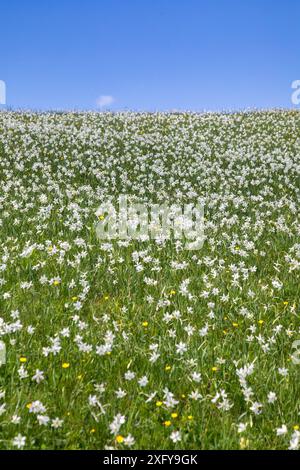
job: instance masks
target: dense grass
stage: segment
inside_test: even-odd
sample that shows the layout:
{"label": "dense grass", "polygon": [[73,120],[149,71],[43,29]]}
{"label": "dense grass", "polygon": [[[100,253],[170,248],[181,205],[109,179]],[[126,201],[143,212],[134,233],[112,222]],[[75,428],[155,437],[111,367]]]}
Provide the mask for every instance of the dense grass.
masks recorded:
{"label": "dense grass", "polygon": [[[274,449],[298,447],[300,418],[299,391],[300,367],[291,360],[293,340],[300,339],[299,308],[300,225],[299,220],[300,117],[298,112],[271,111],[233,114],[74,114],[0,113],[0,335],[7,348],[7,364],[0,366],[0,448],[53,449],[103,449],[109,447],[147,449]],[[119,194],[127,194],[137,201],[182,204],[187,201],[202,201],[205,209],[205,241],[202,250],[191,251],[171,240],[161,243],[157,240],[102,243],[96,237],[97,207],[108,198],[115,200]]]}

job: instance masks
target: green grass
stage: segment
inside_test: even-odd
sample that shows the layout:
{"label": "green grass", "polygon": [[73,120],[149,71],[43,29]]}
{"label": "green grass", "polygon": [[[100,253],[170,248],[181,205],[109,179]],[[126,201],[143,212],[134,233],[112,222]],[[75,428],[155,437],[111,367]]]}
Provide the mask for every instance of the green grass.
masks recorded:
{"label": "green grass", "polygon": [[[300,339],[299,310],[300,225],[299,220],[300,114],[291,110],[231,114],[194,114],[0,113],[0,339],[6,344],[7,360],[0,368],[0,449],[17,448],[16,436],[20,435],[20,447],[27,449],[102,449],[106,448],[167,449],[282,449],[298,446],[300,366],[291,361],[293,341]],[[127,193],[139,201],[182,204],[187,201],[203,200],[206,221],[204,246],[200,251],[188,251],[171,240],[160,246],[155,240],[145,242],[132,240],[125,246],[113,240],[108,251],[96,237],[96,211],[101,202]],[[236,372],[252,363],[253,371],[242,383]],[[118,414],[124,416],[124,423],[112,433],[110,425]],[[112,346],[102,355],[99,350],[113,336]],[[38,370],[43,372],[43,380],[38,383],[33,378]],[[177,345],[183,342],[187,349],[182,355],[177,352]],[[188,296],[181,289],[182,283],[189,279]],[[286,424],[287,433],[277,436],[277,430]],[[270,391],[277,395],[273,404],[267,399]],[[36,400],[46,407],[35,413]],[[131,381],[124,378],[128,370],[135,374]],[[146,386],[139,385],[141,377],[148,377]],[[49,350],[54,343],[59,346],[55,354]],[[193,373],[201,373],[199,382],[193,380]],[[117,390],[123,390],[127,395],[117,398]],[[154,350],[159,354],[155,361],[150,360]],[[53,427],[54,418],[59,418],[59,427]],[[240,423],[246,424],[246,430],[239,432]],[[226,396],[213,400],[223,390]],[[178,430],[179,441],[172,439]],[[259,415],[254,411],[259,403]]]}

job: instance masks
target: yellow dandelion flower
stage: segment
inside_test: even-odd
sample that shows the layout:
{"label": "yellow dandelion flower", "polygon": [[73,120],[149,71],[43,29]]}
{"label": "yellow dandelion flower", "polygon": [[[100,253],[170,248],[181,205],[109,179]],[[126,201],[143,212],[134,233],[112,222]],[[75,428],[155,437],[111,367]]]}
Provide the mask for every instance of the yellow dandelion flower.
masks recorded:
{"label": "yellow dandelion flower", "polygon": [[116,438],[116,441],[119,443],[123,443],[124,441],[124,437],[122,435],[118,435]]}
{"label": "yellow dandelion flower", "polygon": [[19,358],[21,359],[19,359],[21,363],[23,363],[27,362],[27,358],[23,356],[21,357]]}
{"label": "yellow dandelion flower", "polygon": [[171,413],[171,417],[174,419],[178,417],[178,415],[175,411],[174,413]]}
{"label": "yellow dandelion flower", "polygon": [[142,324],[143,327],[147,327],[148,326],[148,322],[146,321],[145,320]]}
{"label": "yellow dandelion flower", "polygon": [[169,371],[171,368],[171,366],[170,365],[166,365],[165,367],[165,371]]}
{"label": "yellow dandelion flower", "polygon": [[167,421],[164,421],[163,425],[164,423],[164,426],[169,427],[171,425],[171,421],[169,420],[165,420]]}
{"label": "yellow dandelion flower", "polygon": [[213,366],[211,370],[214,372],[217,372],[218,370],[218,369],[215,365],[214,368]]}
{"label": "yellow dandelion flower", "polygon": [[69,368],[70,366],[70,364],[66,362],[62,364],[62,368],[65,369]]}
{"label": "yellow dandelion flower", "polygon": [[156,404],[157,407],[161,407],[163,403],[162,401],[157,401]]}

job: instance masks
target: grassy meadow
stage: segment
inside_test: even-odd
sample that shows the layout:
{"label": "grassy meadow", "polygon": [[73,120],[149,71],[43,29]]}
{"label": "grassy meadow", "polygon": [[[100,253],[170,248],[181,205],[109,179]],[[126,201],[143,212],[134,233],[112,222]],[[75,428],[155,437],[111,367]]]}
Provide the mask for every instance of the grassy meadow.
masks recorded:
{"label": "grassy meadow", "polygon": [[[297,449],[300,444],[300,366],[293,356],[293,342],[300,339],[300,222],[299,217],[300,183],[300,112],[279,110],[230,114],[160,113],[0,113],[0,337],[3,357],[6,348],[6,361],[0,367],[0,449]],[[205,211],[205,240],[201,250],[186,250],[184,240],[161,239],[100,241],[97,236],[97,209],[104,200],[116,200],[120,194],[128,194],[132,201],[161,204],[183,204],[187,201],[200,201]]]}

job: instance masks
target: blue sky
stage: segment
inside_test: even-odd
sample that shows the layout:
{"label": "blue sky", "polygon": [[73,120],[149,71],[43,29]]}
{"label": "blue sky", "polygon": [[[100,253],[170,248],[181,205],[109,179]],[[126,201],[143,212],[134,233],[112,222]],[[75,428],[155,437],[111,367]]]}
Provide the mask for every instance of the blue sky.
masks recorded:
{"label": "blue sky", "polygon": [[5,81],[7,86],[7,104],[13,108],[50,109],[95,109],[166,110],[175,109],[192,111],[247,108],[294,107],[291,103],[291,82],[300,78],[300,0],[60,0],[44,1],[3,0],[0,5],[0,79]]}

